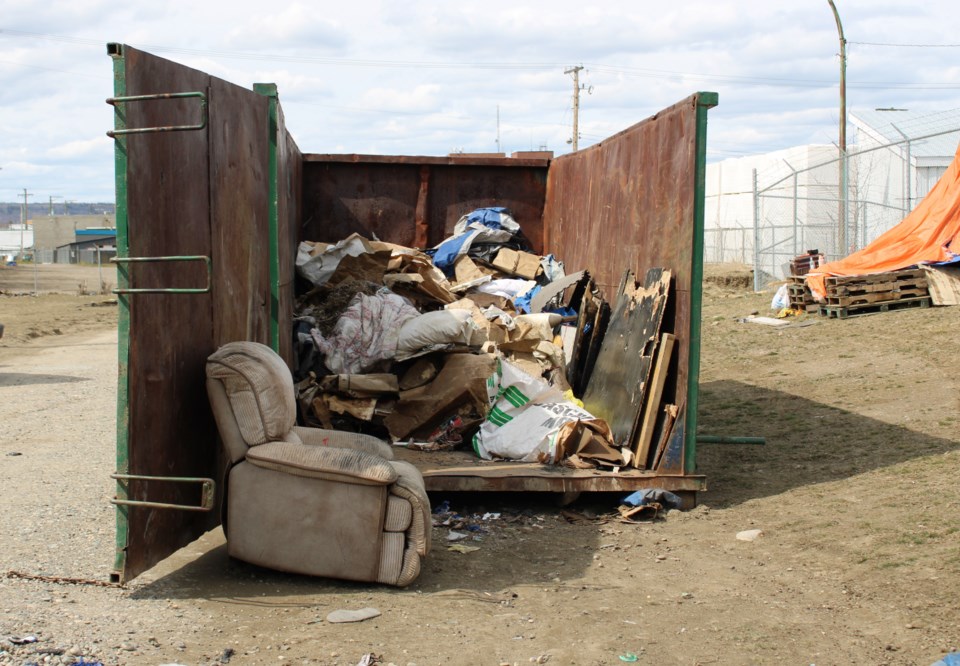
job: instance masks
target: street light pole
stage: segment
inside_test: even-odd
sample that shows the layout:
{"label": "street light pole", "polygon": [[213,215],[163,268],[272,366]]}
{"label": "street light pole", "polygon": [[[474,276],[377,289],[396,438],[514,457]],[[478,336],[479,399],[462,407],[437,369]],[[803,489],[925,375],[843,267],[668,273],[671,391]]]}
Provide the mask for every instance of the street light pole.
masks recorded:
{"label": "street light pole", "polygon": [[846,42],[840,17],[833,0],[827,0],[832,10],[836,22],[840,46],[840,123],[839,127],[840,181],[840,204],[838,226],[841,252],[845,255],[848,250],[846,241],[847,237],[847,152],[846,131],[847,123],[846,100]]}

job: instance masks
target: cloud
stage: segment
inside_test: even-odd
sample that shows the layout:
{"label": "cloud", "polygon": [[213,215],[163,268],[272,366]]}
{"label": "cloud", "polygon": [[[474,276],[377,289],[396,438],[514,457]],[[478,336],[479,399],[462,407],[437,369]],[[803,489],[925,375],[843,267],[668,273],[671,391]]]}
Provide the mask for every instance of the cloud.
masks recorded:
{"label": "cloud", "polygon": [[78,140],[55,146],[46,151],[46,157],[55,159],[74,160],[90,157],[96,155],[101,157],[105,154],[110,155],[113,149],[113,144],[111,140],[105,136],[82,140]]}
{"label": "cloud", "polygon": [[[454,149],[488,151],[496,149],[498,106],[500,146],[507,152],[547,145],[561,154],[572,131],[572,80],[563,69],[583,63],[580,81],[594,90],[581,96],[581,147],[615,133],[702,89],[720,93],[720,105],[709,112],[708,149],[711,158],[835,141],[838,121],[839,41],[828,4],[773,0],[747,7],[741,0],[681,0],[659,5],[618,0],[588,5],[572,1],[487,0],[483,3],[363,0],[340,4],[299,2],[271,5],[255,0],[226,0],[111,3],[104,0],[6,0],[0,38],[0,200],[16,200],[17,188],[28,187],[79,200],[113,191],[113,158],[104,132],[111,127],[113,110],[103,102],[113,91],[112,64],[103,47],[107,41],[122,41],[249,89],[256,82],[276,82],[289,131],[304,152],[374,152],[442,155]],[[960,107],[960,69],[957,49],[880,46],[869,43],[954,44],[955,1],[844,0],[840,9],[848,45],[848,108],[893,106],[934,111]]]}

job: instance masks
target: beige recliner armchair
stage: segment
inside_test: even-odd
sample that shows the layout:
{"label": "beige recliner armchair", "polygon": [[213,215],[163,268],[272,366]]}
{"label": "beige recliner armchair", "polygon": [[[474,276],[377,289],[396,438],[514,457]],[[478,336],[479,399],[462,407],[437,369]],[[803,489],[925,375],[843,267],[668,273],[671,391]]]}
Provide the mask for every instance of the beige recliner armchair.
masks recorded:
{"label": "beige recliner armchair", "polygon": [[292,375],[282,359],[267,346],[252,342],[231,342],[209,356],[206,367],[208,395],[230,465],[226,483],[224,527],[230,556],[268,568],[311,575],[404,586],[416,579],[430,546],[431,515],[421,473],[409,463],[394,460],[390,446],[376,437],[296,426],[296,407]]}

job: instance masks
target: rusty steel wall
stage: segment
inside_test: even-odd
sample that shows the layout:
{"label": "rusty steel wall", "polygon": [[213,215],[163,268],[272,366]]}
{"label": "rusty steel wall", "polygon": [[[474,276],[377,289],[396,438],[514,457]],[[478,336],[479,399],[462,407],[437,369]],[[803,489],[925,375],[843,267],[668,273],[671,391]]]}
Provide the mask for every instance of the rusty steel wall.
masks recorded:
{"label": "rusty steel wall", "polygon": [[[127,95],[197,91],[207,93],[209,121],[205,130],[128,134],[126,174],[129,256],[207,255],[212,259],[210,294],[130,294],[129,359],[126,375],[129,405],[127,470],[117,470],[136,475],[220,478],[216,430],[205,391],[205,359],[220,343],[244,338],[268,343],[269,323],[267,172],[267,98],[178,64],[125,46],[123,52]],[[218,514],[129,507],[127,511],[127,541],[123,580],[136,576],[220,522]],[[200,261],[137,265],[131,272],[131,287],[182,288],[204,286],[208,277]],[[128,127],[170,126],[197,122],[197,100],[185,99],[123,105]],[[192,505],[200,503],[197,485],[150,481],[130,483],[130,499]]]}
{"label": "rusty steel wall", "polygon": [[432,247],[447,237],[460,217],[476,208],[495,205],[509,208],[536,250],[541,250],[543,202],[546,186],[547,160],[520,160],[509,158],[436,158],[395,156],[305,155],[303,169],[303,223],[299,240],[334,242],[354,233],[412,247]]}
{"label": "rusty steel wall", "polygon": [[303,219],[302,206],[302,186],[303,158],[298,146],[286,128],[282,108],[278,103],[277,161],[278,169],[278,209],[279,297],[279,323],[280,329],[279,352],[290,366],[294,356],[292,336],[289,323],[293,321],[295,294],[294,283],[297,234]]}
{"label": "rusty steel wall", "polygon": [[[128,474],[159,476],[209,475],[216,466],[216,449],[200,444],[215,435],[206,404],[203,371],[206,352],[214,344],[211,294],[133,294],[126,297],[129,303],[129,363],[126,375],[129,394]],[[209,255],[211,251],[208,151],[206,131],[130,135],[126,138],[129,256]],[[210,515],[129,507],[124,579],[131,578],[191,541],[209,526]],[[207,90],[210,76],[193,70],[172,66],[168,61],[124,47],[127,95]],[[172,100],[155,103],[127,104],[123,109],[129,127],[152,127],[197,122],[196,103],[189,100]],[[195,263],[178,263],[140,265],[131,270],[131,287],[194,287],[206,284],[206,273]],[[197,504],[196,488],[180,484],[130,482],[129,499]]]}
{"label": "rusty steel wall", "polygon": [[587,268],[613,305],[624,270],[631,269],[641,281],[649,268],[660,267],[671,269],[675,286],[663,330],[678,334],[676,382],[666,387],[663,401],[675,404],[686,396],[691,330],[691,282],[695,228],[697,108],[698,96],[694,95],[590,148],[555,159],[550,166],[544,210],[545,244],[564,261],[568,272]]}

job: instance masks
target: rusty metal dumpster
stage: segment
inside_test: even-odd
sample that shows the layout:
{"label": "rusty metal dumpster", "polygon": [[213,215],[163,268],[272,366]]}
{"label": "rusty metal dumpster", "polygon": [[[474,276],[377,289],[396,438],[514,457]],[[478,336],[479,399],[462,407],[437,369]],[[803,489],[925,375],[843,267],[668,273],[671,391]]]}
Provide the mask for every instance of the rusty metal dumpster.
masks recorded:
{"label": "rusty metal dumpster", "polygon": [[116,166],[119,332],[116,492],[117,520],[116,580],[129,580],[218,524],[218,482],[224,466],[204,388],[204,360],[217,346],[236,339],[267,343],[289,361],[293,352],[290,331],[294,302],[294,258],[299,240],[336,241],[354,232],[413,247],[428,247],[446,238],[461,215],[474,208],[493,205],[509,207],[535,249],[562,257],[570,271],[588,268],[604,293],[614,293],[625,269],[669,268],[676,280],[672,331],[676,336],[677,377],[666,389],[681,408],[661,465],[655,470],[576,470],[525,463],[480,465],[467,454],[415,458],[430,491],[627,491],[658,486],[692,498],[707,486],[696,468],[696,425],[699,358],[705,151],[707,110],[718,102],[715,93],[698,93],[587,149],[554,159],[310,154],[301,151],[286,128],[275,85],[257,84],[249,90],[125,45],[108,44],[115,80],[113,136]]}

